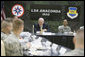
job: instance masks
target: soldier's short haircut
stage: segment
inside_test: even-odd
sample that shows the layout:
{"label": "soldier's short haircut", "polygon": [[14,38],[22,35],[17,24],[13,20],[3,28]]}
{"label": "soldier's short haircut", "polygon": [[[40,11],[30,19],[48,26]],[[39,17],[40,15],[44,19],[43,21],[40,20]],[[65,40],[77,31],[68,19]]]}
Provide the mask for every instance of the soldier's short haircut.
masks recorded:
{"label": "soldier's short haircut", "polygon": [[67,22],[68,25],[68,21],[65,19],[64,18],[63,23],[66,22]]}
{"label": "soldier's short haircut", "polygon": [[14,19],[13,22],[13,30],[18,30],[23,24],[24,26],[24,21],[20,19]]}
{"label": "soldier's short haircut", "polygon": [[5,21],[10,23],[11,22],[12,23],[13,22],[13,18],[6,18]]}
{"label": "soldier's short haircut", "polygon": [[1,31],[5,30],[9,25],[10,27],[10,23],[12,23],[12,18],[6,18],[6,20],[3,20],[1,23]]}

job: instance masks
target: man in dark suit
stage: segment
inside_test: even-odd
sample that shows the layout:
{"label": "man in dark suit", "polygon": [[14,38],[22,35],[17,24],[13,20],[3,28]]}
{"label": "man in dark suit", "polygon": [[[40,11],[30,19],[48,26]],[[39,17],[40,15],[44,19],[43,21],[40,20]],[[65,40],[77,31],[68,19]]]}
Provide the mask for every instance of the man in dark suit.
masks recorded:
{"label": "man in dark suit", "polygon": [[43,32],[47,32],[45,31],[49,32],[49,28],[47,24],[44,23],[44,19],[43,18],[39,18],[38,23],[39,24],[34,24],[34,30],[35,34],[37,31],[41,31],[42,30]]}

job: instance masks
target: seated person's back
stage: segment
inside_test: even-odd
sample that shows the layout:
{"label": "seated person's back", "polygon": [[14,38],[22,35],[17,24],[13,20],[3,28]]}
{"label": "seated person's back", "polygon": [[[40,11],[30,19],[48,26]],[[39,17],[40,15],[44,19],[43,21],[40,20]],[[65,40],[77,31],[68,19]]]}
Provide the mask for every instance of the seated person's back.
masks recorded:
{"label": "seated person's back", "polygon": [[64,54],[63,56],[84,56],[84,29],[79,29],[81,30],[78,30],[76,35],[75,36],[73,40],[75,47],[75,49],[71,51]]}
{"label": "seated person's back", "polygon": [[13,34],[12,34],[10,35],[4,40],[6,52],[6,56],[22,56],[22,53],[23,55],[21,48],[22,50],[21,45],[19,42],[19,39]]}
{"label": "seated person's back", "polygon": [[13,33],[8,36],[4,41],[5,44],[6,56],[22,56],[23,54],[23,50],[19,41],[20,37],[19,36],[22,31],[23,31],[24,23],[22,20],[18,19],[14,19],[13,22],[13,31],[12,29]]}

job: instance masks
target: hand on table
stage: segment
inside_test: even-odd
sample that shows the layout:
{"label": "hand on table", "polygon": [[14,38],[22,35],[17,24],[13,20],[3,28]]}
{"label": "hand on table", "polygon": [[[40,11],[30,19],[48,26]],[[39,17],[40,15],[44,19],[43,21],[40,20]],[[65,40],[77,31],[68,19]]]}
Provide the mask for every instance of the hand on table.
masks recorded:
{"label": "hand on table", "polygon": [[29,49],[31,46],[30,42],[29,42],[26,44]]}
{"label": "hand on table", "polygon": [[47,29],[43,29],[43,32],[47,31]]}

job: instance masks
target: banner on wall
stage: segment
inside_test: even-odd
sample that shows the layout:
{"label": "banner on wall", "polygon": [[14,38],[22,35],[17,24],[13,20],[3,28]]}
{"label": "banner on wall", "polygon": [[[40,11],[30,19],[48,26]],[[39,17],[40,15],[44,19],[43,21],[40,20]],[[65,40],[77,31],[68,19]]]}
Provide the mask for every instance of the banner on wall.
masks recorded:
{"label": "banner on wall", "polygon": [[34,4],[30,5],[30,18],[33,20],[38,20],[38,18],[42,17],[46,20],[52,20],[50,21],[54,20],[58,20],[62,19],[62,6],[58,5],[41,5]]}

